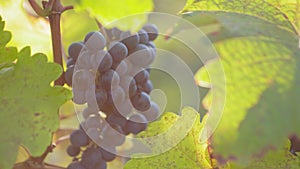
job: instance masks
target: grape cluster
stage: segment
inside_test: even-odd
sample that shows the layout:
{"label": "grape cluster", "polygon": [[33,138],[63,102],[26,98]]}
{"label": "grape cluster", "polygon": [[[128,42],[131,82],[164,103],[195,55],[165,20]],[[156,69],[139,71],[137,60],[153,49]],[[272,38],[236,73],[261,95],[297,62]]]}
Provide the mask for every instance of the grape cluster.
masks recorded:
{"label": "grape cluster", "polygon": [[153,86],[149,78],[150,71],[149,66],[154,61],[156,54],[156,48],[153,42],[158,37],[158,30],[156,26],[152,24],[147,24],[142,29],[135,33],[121,31],[115,28],[109,30],[105,29],[105,36],[99,32],[91,32],[86,35],[83,42],[78,42],[71,44],[68,51],[69,57],[67,63],[67,69],[65,73],[65,80],[68,85],[73,87],[73,102],[77,104],[88,104],[82,113],[85,120],[80,124],[80,128],[74,131],[70,136],[71,145],[67,149],[67,154],[74,158],[73,162],[68,166],[68,169],[106,169],[106,162],[111,161],[116,157],[116,147],[122,145],[125,140],[125,136],[131,133],[137,134],[146,129],[148,122],[153,121],[159,116],[159,109],[157,104],[151,100],[149,95],[153,88]]}

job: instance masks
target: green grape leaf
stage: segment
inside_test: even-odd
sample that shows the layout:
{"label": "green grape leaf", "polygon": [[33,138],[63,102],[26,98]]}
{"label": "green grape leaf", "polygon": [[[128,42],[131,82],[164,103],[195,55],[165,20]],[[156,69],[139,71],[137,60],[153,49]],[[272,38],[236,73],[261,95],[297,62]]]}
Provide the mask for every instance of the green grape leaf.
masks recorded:
{"label": "green grape leaf", "polygon": [[19,47],[17,48],[22,48],[26,46],[31,46],[32,53],[36,53],[40,52],[45,53],[50,61],[52,60],[52,51],[51,44],[49,42],[51,35],[49,23],[45,18],[37,17],[30,13],[32,9],[27,1],[19,0],[5,0],[5,3],[0,3],[0,14],[6,22],[6,28],[12,32],[13,36],[8,45]]}
{"label": "green grape leaf", "polygon": [[[286,45],[294,45],[298,40],[298,38],[294,32],[288,31],[285,29],[281,29],[275,24],[269,21],[261,19],[261,18],[249,15],[242,14],[233,12],[215,11],[194,11],[190,13],[182,14],[183,18],[198,27],[202,30],[206,26],[212,27],[216,27],[215,31],[206,33],[209,38],[212,42],[220,41],[232,38],[244,37],[253,36],[264,36],[271,37],[277,40],[282,42]],[[174,32],[178,32],[183,29],[179,24],[175,28]]]}
{"label": "green grape leaf", "polygon": [[[75,6],[79,9],[84,10],[88,9],[88,11],[100,21],[104,25],[109,28],[116,27],[122,30],[130,30],[135,31],[140,28],[146,23],[147,19],[147,14],[144,12],[149,12],[153,10],[153,4],[152,0],[142,0],[144,1],[136,0],[113,0],[115,1],[108,0],[104,0],[100,2],[96,0],[81,0],[79,4]],[[120,19],[125,17],[127,19]],[[130,16],[134,14],[135,16]],[[140,14],[136,15],[135,14]]]}
{"label": "green grape leaf", "polygon": [[[171,0],[153,0],[154,4],[154,11],[157,12],[173,14],[177,14],[185,5],[185,2],[186,4],[187,0],[175,0],[177,1]],[[170,5],[171,4],[173,5]]]}
{"label": "green grape leaf", "polygon": [[[278,148],[284,144],[284,140],[292,133],[300,133],[300,126],[296,119],[300,119],[298,103],[296,103],[300,96],[299,89],[296,88],[299,81],[299,56],[297,40],[294,34],[284,30],[275,25],[265,24],[259,18],[253,17],[251,22],[247,25],[249,29],[246,29],[237,22],[231,25],[235,31],[234,38],[224,38],[215,42],[215,46],[220,55],[226,77],[226,87],[220,86],[216,83],[209,82],[209,76],[219,76],[214,71],[218,65],[216,61],[211,61],[196,74],[196,80],[198,84],[211,83],[214,89],[226,90],[226,99],[225,106],[222,118],[214,134],[213,144],[215,153],[220,154],[227,159],[232,159],[249,160],[252,155],[259,154],[267,151],[272,147]],[[210,92],[204,100],[204,103],[210,104],[212,100],[212,93]],[[242,14],[231,15],[231,20],[239,20]],[[256,25],[261,22],[260,26]],[[273,36],[268,31],[272,32]]]}
{"label": "green grape leaf", "polygon": [[188,0],[182,12],[200,10],[210,10],[214,11],[218,10],[230,12],[234,12],[252,15],[265,19],[278,25],[294,31],[296,34],[299,30],[300,22],[300,7],[299,9],[300,2],[297,0],[263,0],[265,1],[259,0],[241,0],[237,1],[219,0]]}
{"label": "green grape leaf", "polygon": [[[191,129],[179,143],[169,150],[160,154],[150,157],[146,155],[140,154],[134,155],[130,161],[125,164],[125,169],[130,169],[145,168],[149,169],[168,168],[178,168],[182,169],[199,168],[211,168],[210,160],[207,147],[207,142],[200,142],[199,137],[202,132],[206,120],[205,116],[200,123],[200,116],[194,109],[190,108],[184,108],[182,112],[182,116],[179,116],[173,113],[164,113],[160,120],[149,124],[148,129],[137,136],[137,137],[144,138],[155,136],[168,130],[170,126],[178,124],[178,129],[174,131],[172,135],[167,138],[158,139],[157,141],[149,143],[153,146],[152,151],[156,152],[160,152],[161,148],[166,144],[170,145],[173,140],[172,137],[176,136],[176,131],[181,132],[183,128],[187,125],[192,125]],[[186,124],[189,122],[185,119],[191,116],[196,118],[193,124]],[[163,141],[163,145],[159,143]]]}
{"label": "green grape leaf", "polygon": [[[59,77],[62,72],[62,68],[58,64],[52,63],[48,63],[46,55],[40,53],[32,56],[29,46],[10,56],[6,53],[0,52],[0,56],[1,60],[0,65],[8,61],[7,59],[1,59],[4,58],[10,58],[9,60],[16,60],[8,66],[4,67],[0,70],[0,86],[1,90],[0,101],[0,121],[1,127],[0,132],[2,137],[0,139],[0,169],[11,169],[17,157],[19,145],[25,146],[29,151],[32,156],[40,156],[50,144],[52,140],[52,133],[59,127],[59,120],[58,109],[62,104],[71,98],[71,92],[65,88],[58,86],[50,86],[50,83]],[[0,50],[5,49],[5,46],[0,45]]]}
{"label": "green grape leaf", "polygon": [[300,159],[293,155],[289,152],[290,142],[288,141],[287,140],[285,146],[279,148],[279,149],[268,152],[264,157],[259,158],[248,164],[246,166],[234,163],[229,163],[230,168],[233,169],[261,169],[265,168],[272,169],[285,168],[296,169],[300,168]]}
{"label": "green grape leaf", "polygon": [[0,56],[3,56],[1,57],[0,58],[0,68],[6,66],[8,64],[9,64],[17,58],[17,49],[12,47],[6,47],[7,43],[11,40],[11,33],[7,31],[4,30],[5,23],[6,22],[2,21],[2,17],[0,15]]}

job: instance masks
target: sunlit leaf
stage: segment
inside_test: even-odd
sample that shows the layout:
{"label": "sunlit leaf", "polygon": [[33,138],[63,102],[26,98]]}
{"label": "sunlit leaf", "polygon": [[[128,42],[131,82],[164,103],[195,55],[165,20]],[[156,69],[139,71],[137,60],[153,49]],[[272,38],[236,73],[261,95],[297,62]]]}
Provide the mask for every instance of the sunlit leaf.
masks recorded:
{"label": "sunlit leaf", "polygon": [[234,12],[253,15],[270,21],[276,24],[294,31],[295,33],[299,31],[300,22],[299,5],[299,0],[263,0],[265,1],[259,0],[238,0],[234,1],[222,0],[188,0],[185,7],[182,12],[188,11],[203,10],[211,10],[213,11],[218,10],[230,12]]}
{"label": "sunlit leaf", "polygon": [[[201,133],[205,123],[205,118],[201,123],[199,114],[191,108],[184,108],[183,112],[181,117],[173,113],[165,113],[159,121],[154,122],[150,124],[147,130],[137,136],[143,138],[148,137],[155,136],[160,133],[167,131],[171,126],[177,123],[182,123],[181,129],[175,131],[181,132],[185,125],[186,125],[187,121],[182,121],[184,118],[184,116],[189,116],[193,113],[197,117],[195,121],[192,125],[192,128],[182,140],[174,147],[168,151],[158,155],[150,157],[139,155],[133,156],[138,158],[134,158],[125,164],[125,169],[132,169],[145,168],[149,169],[164,168],[178,168],[182,169],[199,168],[211,168],[208,155],[207,154],[207,143],[205,142],[200,143],[199,137]],[[171,143],[173,141],[172,137],[161,139],[154,143],[148,143],[154,145],[152,151],[160,151],[163,145]],[[164,141],[164,143],[160,145],[159,141]],[[174,136],[176,137],[174,132]]]}
{"label": "sunlit leaf", "polygon": [[[81,0],[80,4],[76,6],[80,9],[87,10],[94,16],[104,25],[109,24],[109,28],[116,26],[123,30],[135,30],[139,29],[142,25],[146,23],[147,19],[147,14],[142,14],[141,13],[149,12],[153,10],[153,4],[152,0],[142,0],[144,1],[136,0],[113,0],[115,1],[107,0],[103,0],[100,2],[96,0]],[[123,19],[119,21],[118,19],[124,18],[122,17],[127,17],[129,18]],[[133,17],[129,17],[128,16],[134,15],[139,14]],[[115,23],[108,24],[112,22]]]}
{"label": "sunlit leaf", "polygon": [[[296,87],[299,82],[298,74],[299,64],[297,48],[297,40],[293,34],[288,31],[286,32],[280,28],[254,17],[246,29],[242,14],[231,15],[231,17],[226,17],[226,13],[222,16],[217,17],[221,22],[223,27],[229,29],[228,22],[234,30],[234,34],[221,38],[215,42],[215,46],[221,57],[221,61],[225,70],[226,80],[226,88],[217,85],[219,83],[211,84],[214,88],[223,88],[226,92],[226,101],[222,119],[214,135],[213,143],[214,149],[216,154],[222,154],[227,159],[234,157],[234,159],[246,160],[254,154],[258,154],[271,147],[277,148],[283,145],[286,138],[292,133],[299,133],[299,123],[295,120],[300,118],[298,105],[296,102],[300,96],[299,91]],[[204,84],[209,79],[207,72],[218,75],[213,73],[217,65],[214,61],[207,63],[206,67],[201,69],[196,76],[199,85]],[[209,94],[206,99],[205,103],[210,103],[211,95]],[[229,35],[221,32],[220,36],[224,36]],[[237,21],[241,19],[241,24]]]}
{"label": "sunlit leaf", "polygon": [[[0,169],[7,169],[11,168],[17,157],[19,144],[25,146],[33,156],[40,156],[50,144],[52,139],[52,133],[58,128],[59,120],[58,107],[71,98],[71,92],[65,88],[57,86],[51,87],[50,83],[59,77],[62,72],[62,68],[57,64],[47,62],[47,56],[41,53],[31,56],[31,52],[29,47],[26,47],[15,55],[14,52],[11,57],[9,53],[0,53],[0,58],[17,58],[16,62],[7,67],[0,69],[0,86],[1,90],[0,101],[2,103],[0,106],[0,121],[1,126],[0,131],[2,137],[0,139]],[[6,47],[1,45],[0,49],[5,49]],[[0,65],[3,64],[1,60]]]}
{"label": "sunlit leaf", "polygon": [[34,53],[41,52],[47,54],[49,60],[52,60],[52,56],[51,54],[52,50],[51,45],[51,39],[49,22],[46,19],[33,16],[29,14],[26,10],[26,8],[30,8],[27,1],[19,0],[9,0],[2,4],[0,2],[0,14],[6,22],[6,28],[12,32],[13,36],[10,45],[15,46],[22,48],[26,46],[31,46],[32,52]]}

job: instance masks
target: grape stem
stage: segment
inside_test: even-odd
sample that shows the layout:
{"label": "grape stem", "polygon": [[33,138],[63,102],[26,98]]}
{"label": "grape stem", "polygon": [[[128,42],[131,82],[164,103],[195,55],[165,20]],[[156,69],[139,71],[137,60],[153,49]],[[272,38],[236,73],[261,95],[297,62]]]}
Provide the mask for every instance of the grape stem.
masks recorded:
{"label": "grape stem", "polygon": [[[54,0],[44,1],[42,2],[43,8],[38,5],[36,1],[37,0],[29,0],[29,2],[33,9],[39,16],[43,17],[47,17],[49,18],[51,33],[53,52],[54,62],[58,64],[63,68],[63,64],[62,53],[63,55],[61,36],[61,28],[60,24],[61,16],[62,13],[68,10],[73,9],[73,6],[63,6],[60,1],[61,0]],[[65,81],[62,74],[54,83],[56,85],[64,85]]]}

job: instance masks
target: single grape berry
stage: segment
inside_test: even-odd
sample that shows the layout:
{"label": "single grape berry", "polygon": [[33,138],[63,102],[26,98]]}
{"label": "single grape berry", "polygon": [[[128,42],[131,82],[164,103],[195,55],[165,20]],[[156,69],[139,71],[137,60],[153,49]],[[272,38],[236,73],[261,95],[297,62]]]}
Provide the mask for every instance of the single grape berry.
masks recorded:
{"label": "single grape berry", "polygon": [[125,44],[125,45],[128,49],[132,49],[134,48],[138,45],[139,41],[139,37],[137,33],[136,33],[132,35],[125,35],[124,38],[122,37],[123,39],[120,41]]}
{"label": "single grape berry", "polygon": [[118,114],[112,113],[114,114],[110,114],[106,117],[106,121],[111,125],[119,125],[120,127],[124,127],[126,123],[127,119],[120,114]]}
{"label": "single grape berry", "polygon": [[74,69],[74,65],[71,65],[71,66],[67,68],[66,72],[64,74],[65,81],[67,85],[71,87],[72,85],[72,81]]}
{"label": "single grape berry", "polygon": [[149,109],[151,105],[150,102],[150,98],[148,94],[144,92],[142,92],[135,95],[135,96],[131,98],[132,106],[133,104],[134,108],[138,110],[139,111],[145,111]]}
{"label": "single grape berry", "polygon": [[140,38],[139,43],[146,44],[148,43],[149,39],[149,37],[147,33],[144,29],[141,29],[138,33]]}
{"label": "single grape berry", "polygon": [[102,155],[100,150],[94,147],[91,147],[87,148],[87,149],[83,151],[81,158],[81,162],[84,167],[94,169],[100,160],[101,161],[105,161],[102,159]]}
{"label": "single grape berry", "polygon": [[100,61],[96,61],[95,64],[96,62],[99,66],[98,67],[98,71],[100,72],[104,72],[110,69],[113,63],[113,60],[111,55],[107,52],[101,52],[97,53],[98,56]]}
{"label": "single grape berry", "polygon": [[131,98],[132,97],[136,95],[137,91],[137,85],[134,78],[131,76],[125,76],[123,77],[122,77],[120,81],[120,85],[123,89],[127,97]]}
{"label": "single grape berry", "polygon": [[129,118],[125,126],[124,130],[134,134],[136,134],[140,133],[140,132],[145,130],[147,128],[147,124],[148,122],[144,115],[143,115],[139,113],[134,113],[136,114],[132,114]]}
{"label": "single grape berry", "polygon": [[103,88],[107,90],[110,89],[111,89],[112,86],[114,86],[118,85],[120,81],[120,77],[119,77],[118,73],[111,69],[107,70],[109,71],[104,72],[104,75],[103,73],[100,79],[100,83]]}
{"label": "single grape berry", "polygon": [[123,144],[125,140],[125,136],[119,132],[123,131],[120,131],[114,129],[121,126],[116,125],[115,124],[113,129],[109,124],[105,125],[101,133],[102,143],[107,146],[118,146]]}
{"label": "single grape berry", "polygon": [[92,141],[97,144],[98,143],[100,143],[100,129],[96,128],[88,128],[86,131],[87,134]]}
{"label": "single grape berry", "polygon": [[143,69],[137,73],[134,78],[137,84],[142,84],[146,83],[149,78],[149,72],[147,70]]}
{"label": "single grape berry", "polygon": [[73,90],[78,90],[82,91],[83,90],[87,90],[90,84],[93,83],[94,79],[92,73],[89,71],[84,69],[80,69],[80,70],[75,71],[73,77],[74,75],[73,80]]}
{"label": "single grape berry", "polygon": [[151,105],[149,109],[146,111],[142,112],[142,113],[146,118],[148,122],[151,122],[156,120],[160,115],[160,110],[158,106],[155,102],[151,101]]}
{"label": "single grape berry", "polygon": [[72,157],[74,157],[78,156],[81,150],[79,149],[81,148],[73,145],[69,145],[67,149],[67,154]]}
{"label": "single grape berry", "polygon": [[85,119],[89,118],[89,116],[94,115],[99,115],[98,112],[98,110],[95,110],[88,106],[89,107],[87,107],[83,110],[82,115],[84,118]]}
{"label": "single grape berry", "polygon": [[[126,98],[123,102],[117,103],[114,104],[116,111],[117,109],[118,114],[119,114],[125,118],[130,114],[132,113],[133,107],[129,98]],[[124,127],[121,125],[120,125],[120,126]]]}
{"label": "single grape berry", "polygon": [[158,29],[156,25],[154,24],[145,24],[147,25],[143,26],[143,28],[148,34],[150,42],[151,41],[153,41],[157,38],[158,34]]}
{"label": "single grape berry", "polygon": [[125,99],[125,93],[123,89],[121,88],[123,87],[117,86],[110,91],[108,91],[108,96],[107,103],[110,104],[117,104],[124,101]]}
{"label": "single grape berry", "polygon": [[104,124],[101,116],[99,115],[92,115],[88,117],[85,122],[85,126],[87,129],[92,128],[97,128],[101,129],[102,128]]}
{"label": "single grape berry", "polygon": [[124,60],[119,63],[115,62],[114,63],[112,66],[112,69],[116,71],[120,76],[127,74],[128,70],[127,72],[128,69],[127,64],[127,62],[125,62]]}
{"label": "single grape berry", "polygon": [[101,109],[107,100],[108,96],[107,95],[107,91],[105,89],[101,88],[99,88],[96,92],[96,98],[99,109],[101,110]]}
{"label": "single grape berry", "polygon": [[71,133],[70,137],[70,141],[72,145],[79,147],[87,146],[89,143],[89,139],[85,132],[82,130],[76,130],[72,133]]}
{"label": "single grape berry", "polygon": [[82,166],[80,162],[76,161],[73,161],[72,163],[68,165],[67,169],[86,169],[86,168]]}
{"label": "single grape berry", "polygon": [[72,99],[74,103],[79,104],[85,104],[86,102],[86,91],[78,90],[73,90],[73,99]]}
{"label": "single grape berry", "polygon": [[137,66],[144,67],[148,67],[151,62],[153,58],[152,53],[149,47],[143,44],[138,44],[134,49],[130,50],[130,55],[128,57],[133,64]]}
{"label": "single grape berry", "polygon": [[119,62],[123,60],[128,54],[128,50],[126,46],[122,43],[121,42],[117,42],[109,49],[109,53],[110,53],[112,57],[115,62]]}
{"label": "single grape berry", "polygon": [[105,161],[103,160],[99,161],[96,165],[95,168],[92,169],[107,169],[107,165]]}
{"label": "single grape berry", "polygon": [[148,94],[150,94],[153,89],[153,85],[151,81],[152,80],[147,80],[146,82],[140,85],[139,85],[141,89],[141,91],[143,91],[147,93]]}
{"label": "single grape berry", "polygon": [[72,58],[74,57],[68,57],[67,62],[67,67],[70,67],[71,65],[75,65],[76,61]]}
{"label": "single grape berry", "polygon": [[71,57],[76,61],[81,51],[84,46],[85,45],[81,42],[76,42],[74,43],[73,43],[69,46],[68,51],[69,56]]}
{"label": "single grape berry", "polygon": [[114,37],[116,38],[114,39],[119,39],[120,35],[121,35],[122,31],[117,28],[113,27],[115,28],[112,28],[111,32]]}
{"label": "single grape berry", "polygon": [[99,150],[100,148],[100,152],[101,150],[103,160],[106,160],[104,161],[109,162],[115,159],[116,157],[116,148],[112,147],[114,148],[110,148],[107,150],[101,147],[98,147]]}
{"label": "single grape berry", "polygon": [[92,33],[88,33],[85,38],[85,46],[92,52],[96,52],[103,49],[106,45],[106,41],[103,35],[99,32],[90,32]]}

